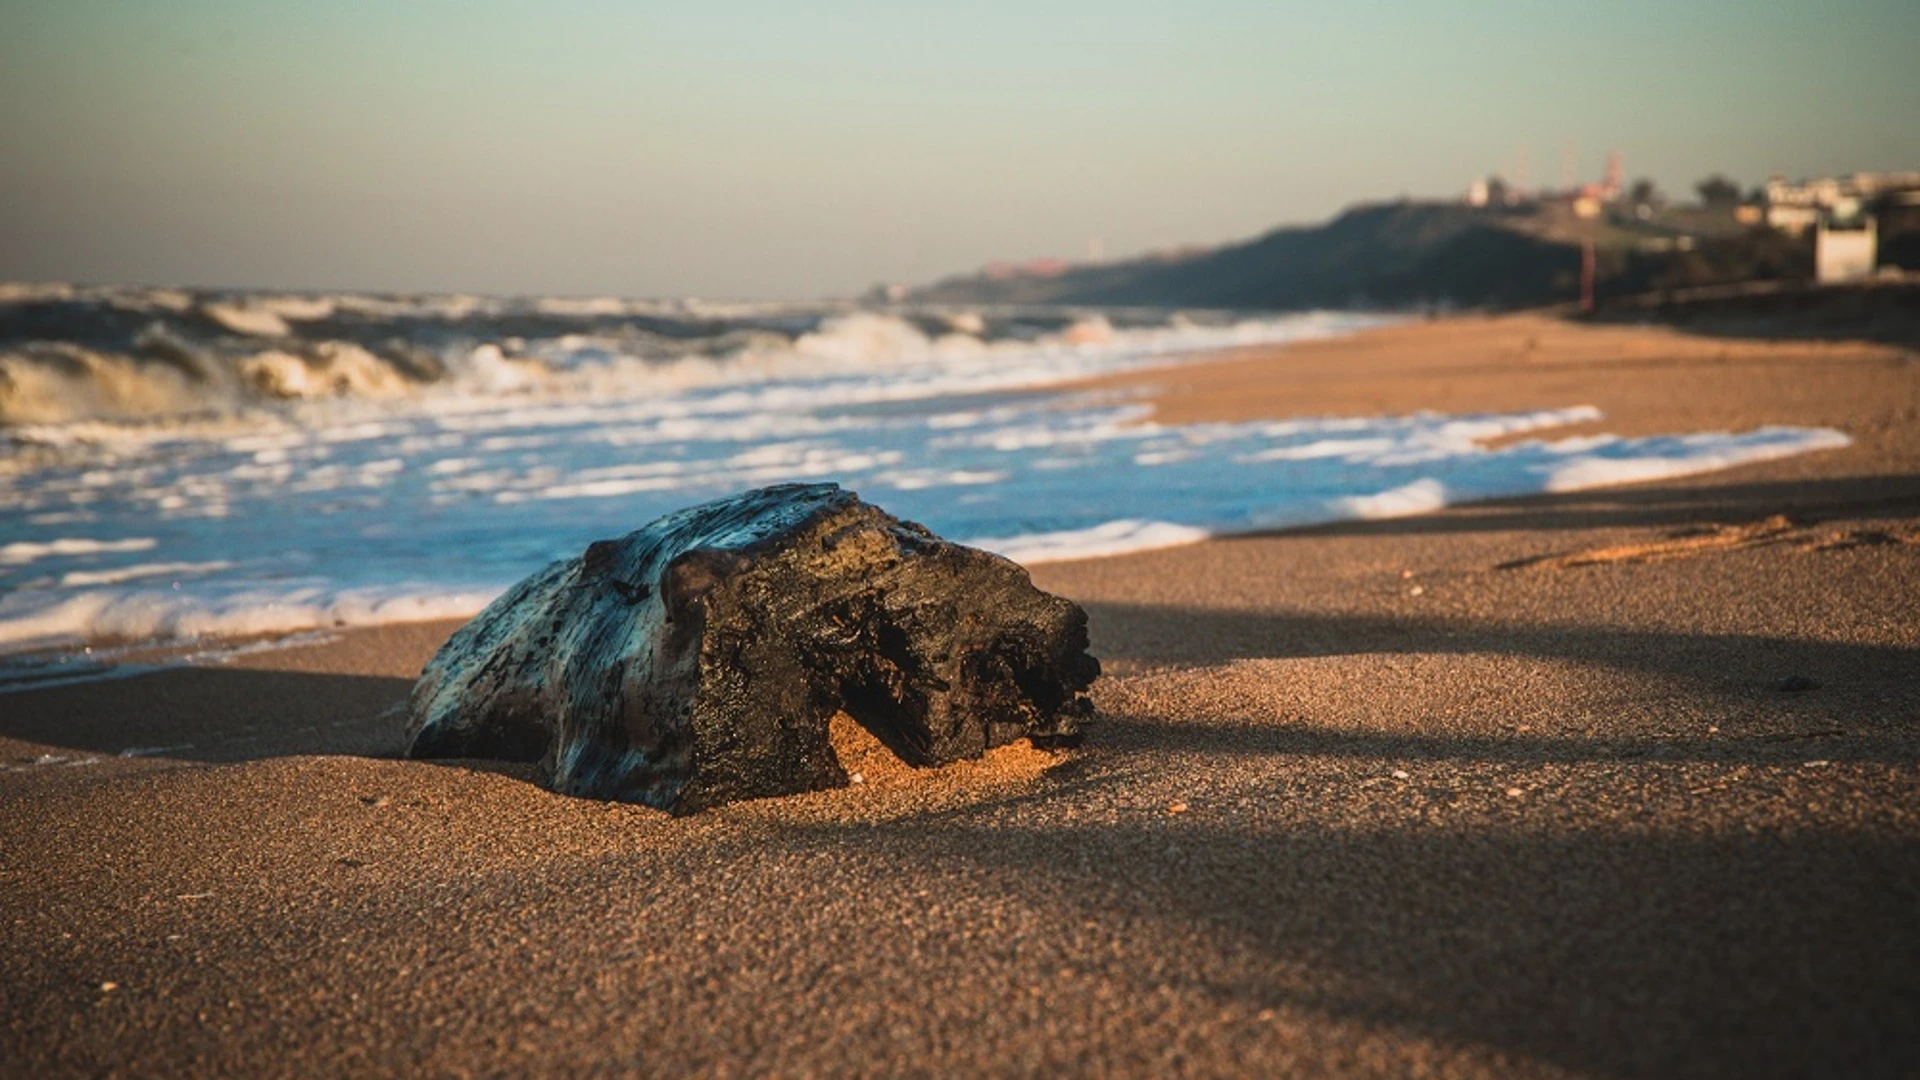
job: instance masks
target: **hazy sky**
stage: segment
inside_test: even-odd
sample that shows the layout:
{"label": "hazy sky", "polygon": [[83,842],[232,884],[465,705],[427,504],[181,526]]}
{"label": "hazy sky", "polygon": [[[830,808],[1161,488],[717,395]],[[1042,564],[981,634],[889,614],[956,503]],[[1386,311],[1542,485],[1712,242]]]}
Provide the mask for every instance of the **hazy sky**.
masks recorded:
{"label": "hazy sky", "polygon": [[634,2],[459,0],[0,0],[0,278],[417,290],[777,297],[846,294],[880,281],[921,281],[997,258],[1084,254],[1093,235],[1114,255],[1185,242],[1215,242],[1326,216],[1353,200],[1454,193],[1490,170],[1510,174],[1524,145],[1533,181],[1557,183],[1570,145],[1582,177],[1597,177],[1607,148],[1675,192],[1715,169],[1751,184],[1767,175],[1920,167],[1920,2],[1540,3],[976,1]]}

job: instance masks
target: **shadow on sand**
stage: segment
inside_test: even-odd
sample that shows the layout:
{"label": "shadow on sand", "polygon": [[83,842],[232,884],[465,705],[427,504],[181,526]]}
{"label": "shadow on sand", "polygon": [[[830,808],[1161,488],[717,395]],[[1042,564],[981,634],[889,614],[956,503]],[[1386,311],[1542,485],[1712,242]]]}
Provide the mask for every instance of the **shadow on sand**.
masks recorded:
{"label": "shadow on sand", "polygon": [[1571,625],[1517,625],[1443,616],[1242,612],[1088,603],[1097,654],[1152,665],[1216,664],[1225,659],[1273,659],[1378,654],[1492,655],[1567,661],[1662,677],[1714,695],[1777,701],[1781,677],[1801,673],[1819,681],[1827,700],[1860,691],[1891,689],[1911,694],[1920,683],[1920,649],[1734,633],[1680,633]]}
{"label": "shadow on sand", "polygon": [[138,675],[0,694],[0,737],[95,754],[162,757],[209,762],[232,762],[299,754],[335,754],[393,757],[404,751],[405,705],[413,683],[408,679],[226,668],[182,666]]}

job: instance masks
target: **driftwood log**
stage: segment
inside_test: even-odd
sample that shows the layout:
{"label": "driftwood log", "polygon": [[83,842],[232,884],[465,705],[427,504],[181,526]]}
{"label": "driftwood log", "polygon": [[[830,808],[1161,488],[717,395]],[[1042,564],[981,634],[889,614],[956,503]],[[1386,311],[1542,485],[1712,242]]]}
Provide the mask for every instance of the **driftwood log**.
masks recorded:
{"label": "driftwood log", "polygon": [[1075,604],[1037,589],[1021,567],[1001,557],[944,541],[922,527],[893,517],[833,484],[774,486],[674,512],[620,539],[595,542],[580,557],[554,563],[519,583],[452,636],[426,667],[411,696],[409,756],[541,761],[556,791],[686,813],[732,801],[844,786],[849,781],[827,737],[830,718],[843,710],[911,766],[946,764],[1025,737],[1043,745],[1072,742],[1091,707],[1083,693],[1100,670],[1088,647],[1085,613]]}

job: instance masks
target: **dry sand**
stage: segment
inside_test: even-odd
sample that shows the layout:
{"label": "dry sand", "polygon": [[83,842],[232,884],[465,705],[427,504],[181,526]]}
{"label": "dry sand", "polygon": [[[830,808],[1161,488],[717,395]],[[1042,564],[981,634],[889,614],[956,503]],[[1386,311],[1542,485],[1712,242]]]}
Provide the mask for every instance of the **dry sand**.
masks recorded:
{"label": "dry sand", "polygon": [[1170,419],[1599,405],[1623,433],[1825,423],[1855,436],[1850,448],[1686,480],[1481,505],[1400,521],[1350,524],[1037,569],[1036,581],[1085,604],[1108,672],[1094,690],[1104,714],[1083,750],[1059,758],[1021,747],[935,774],[892,768],[861,746],[869,782],[838,792],[733,806],[687,819],[551,795],[510,769],[394,761],[409,680],[451,626],[396,627],[202,667],[0,697],[0,1071],[9,1075],[333,1073],[1159,1073],[1912,1075],[1920,1069],[1920,358],[1881,347],[1723,340],[1512,317],[1447,321],[1108,381],[1152,391]]}

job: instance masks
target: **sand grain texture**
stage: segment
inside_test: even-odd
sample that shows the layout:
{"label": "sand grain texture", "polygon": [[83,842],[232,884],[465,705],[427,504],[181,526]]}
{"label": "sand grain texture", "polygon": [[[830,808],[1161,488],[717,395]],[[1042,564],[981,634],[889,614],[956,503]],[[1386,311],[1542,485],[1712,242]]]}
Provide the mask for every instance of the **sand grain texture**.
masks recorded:
{"label": "sand grain texture", "polygon": [[[687,818],[551,795],[505,767],[396,761],[406,690],[451,625],[397,627],[199,668],[0,696],[0,1058],[9,1074],[564,1073],[1010,1073],[1466,1075],[1911,1075],[1920,1065],[1920,599],[1920,362],[1883,347],[1722,340],[1522,318],[1437,323],[1106,382],[1153,391],[1169,419],[1599,405],[1620,433],[1828,423],[1856,437],[1850,448],[1686,480],[1467,507],[1421,518],[1334,526],[1037,569],[1036,584],[1085,605],[1105,674],[1086,747],[1060,757],[1018,747],[932,774],[893,769],[842,722],[837,745],[866,782],[844,790],[740,804]],[[1819,688],[1777,690],[1793,674]]]}

